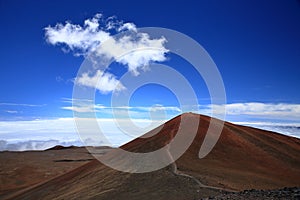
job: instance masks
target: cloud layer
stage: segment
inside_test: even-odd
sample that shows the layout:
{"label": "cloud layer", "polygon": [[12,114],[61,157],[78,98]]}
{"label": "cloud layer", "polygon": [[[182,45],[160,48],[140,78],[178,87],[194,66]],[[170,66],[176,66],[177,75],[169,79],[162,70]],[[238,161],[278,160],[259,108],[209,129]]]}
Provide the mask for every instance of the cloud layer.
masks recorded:
{"label": "cloud layer", "polygon": [[[0,134],[0,151],[9,150],[14,151],[37,150],[44,150],[52,147],[56,145],[70,146],[73,145],[77,146],[86,145],[107,145],[100,140],[96,140],[92,138],[85,139],[85,143],[82,142],[76,132],[76,127],[72,118],[61,118],[59,119],[32,121],[22,121],[0,122],[1,129]],[[268,130],[300,138],[300,123],[283,123],[261,122],[234,122],[239,124]],[[114,119],[104,119],[98,120],[101,128],[109,140],[113,142],[113,146],[118,146],[127,142],[133,139],[122,133],[115,124]],[[147,127],[151,121],[143,119],[133,119],[134,124],[140,127]],[[119,122],[125,127],[125,130],[133,130],[126,120]],[[140,132],[133,132],[137,136],[143,134]],[[21,133],[23,137],[15,137],[20,135]]]}
{"label": "cloud layer", "polygon": [[[240,116],[242,115],[256,118],[269,119],[288,120],[290,120],[299,121],[300,117],[300,104],[296,104],[278,103],[279,104],[269,103],[250,102],[246,103],[234,103],[225,105],[226,111],[227,116]],[[211,108],[214,106],[218,112],[218,107],[221,107],[222,105],[209,105],[205,107]],[[207,110],[204,106],[204,112],[208,111]]]}
{"label": "cloud layer", "polygon": [[[126,88],[118,81],[114,75],[97,67],[97,61],[105,59],[115,61],[125,66],[129,72],[136,76],[142,71],[147,69],[147,66],[152,62],[161,62],[166,60],[166,54],[169,50],[165,48],[166,39],[164,37],[158,38],[152,38],[146,33],[140,33],[134,24],[129,22],[125,23],[116,19],[115,17],[104,18],[102,14],[96,14],[93,18],[84,20],[83,26],[77,24],[73,24],[68,21],[65,24],[59,23],[54,26],[49,26],[45,28],[45,34],[46,40],[49,44],[62,46],[62,51],[67,52],[72,51],[75,56],[83,56],[88,59],[92,59],[92,61],[95,65],[96,70],[91,72],[85,72],[75,79],[75,83],[83,86],[95,88],[104,94],[114,91],[114,90],[119,91]],[[119,37],[114,37],[111,33],[113,32],[117,34],[120,33]]]}
{"label": "cloud layer", "polygon": [[[122,119],[117,122],[122,123],[122,129],[116,124],[115,119],[109,118],[105,118],[97,119],[100,129],[104,134],[106,138],[101,138],[98,132],[100,130],[90,130],[88,126],[85,131],[81,129],[81,131],[89,133],[93,132],[93,134],[86,135],[78,135],[76,125],[73,118],[57,118],[59,119],[54,119],[26,121],[0,121],[0,151],[7,150],[19,151],[30,150],[43,150],[58,145],[62,145],[66,146],[75,145],[99,146],[104,145],[119,146],[135,138],[154,128],[148,125],[153,121],[145,119]],[[80,120],[87,121],[92,119],[85,118]],[[131,135],[125,134],[123,130],[132,134]],[[106,142],[108,139],[109,143]]]}
{"label": "cloud layer", "polygon": [[83,146],[83,143],[79,141],[73,141],[67,142],[56,140],[45,140],[47,141],[40,140],[36,140],[22,141],[14,143],[8,143],[8,142],[4,140],[0,140],[0,151],[20,151],[39,150],[44,150],[48,149],[57,145],[68,146]]}
{"label": "cloud layer", "polygon": [[265,130],[267,130],[295,137],[300,138],[300,123],[283,123],[261,122],[234,122],[234,123],[242,125],[249,126]]}
{"label": "cloud layer", "polygon": [[[56,145],[78,145],[82,144],[80,138],[77,133],[73,118],[61,118],[57,119],[40,120],[24,121],[0,121],[0,150],[14,150],[18,151],[29,150],[41,150],[49,148]],[[116,111],[120,117],[129,112],[131,119],[125,118],[114,119],[112,117],[96,119],[102,131],[113,146],[118,146],[125,143],[142,134],[156,127],[165,120],[158,119],[153,121],[149,119],[149,114],[151,110],[158,111],[159,114],[170,113],[176,115],[181,112],[180,108],[173,106],[154,105],[153,107],[147,107],[143,106],[137,107],[117,107],[113,108],[102,105],[96,105],[91,107],[82,105],[82,106],[73,107],[69,106],[62,107],[62,109],[69,110],[73,110],[77,112],[91,112],[94,108],[97,113],[112,113],[112,108]],[[228,120],[234,123],[240,124],[273,131],[300,138],[300,119],[299,104],[269,104],[251,102],[243,104],[227,104]],[[81,138],[86,141],[85,145],[108,145],[100,139],[86,138]],[[200,109],[200,111],[206,111],[202,114],[208,114],[210,105],[202,106],[208,110]],[[72,99],[64,99],[64,102],[69,104]],[[124,134],[124,131],[130,134]]]}

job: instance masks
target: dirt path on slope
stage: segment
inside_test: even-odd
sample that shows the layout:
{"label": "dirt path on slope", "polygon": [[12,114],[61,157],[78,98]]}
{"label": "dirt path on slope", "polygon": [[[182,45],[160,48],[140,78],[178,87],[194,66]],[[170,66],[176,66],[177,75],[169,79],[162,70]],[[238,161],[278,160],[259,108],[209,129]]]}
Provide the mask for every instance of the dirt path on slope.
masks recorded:
{"label": "dirt path on slope", "polygon": [[234,190],[232,190],[219,187],[212,186],[206,185],[201,182],[198,179],[191,175],[183,173],[183,172],[178,171],[177,165],[172,156],[169,150],[170,149],[167,149],[167,153],[170,159],[173,161],[171,165],[172,169],[172,171],[175,175],[189,178],[193,180],[197,183],[200,188],[205,188],[214,190],[230,192],[237,192]]}

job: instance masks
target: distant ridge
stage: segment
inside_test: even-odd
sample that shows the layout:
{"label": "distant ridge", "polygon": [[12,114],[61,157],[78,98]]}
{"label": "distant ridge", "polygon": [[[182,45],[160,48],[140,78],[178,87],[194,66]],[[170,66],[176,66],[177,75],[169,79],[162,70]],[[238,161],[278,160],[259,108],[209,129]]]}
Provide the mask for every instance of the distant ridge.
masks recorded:
{"label": "distant ridge", "polygon": [[48,149],[46,149],[46,151],[51,150],[59,150],[66,149],[79,148],[79,147],[71,145],[72,146],[67,146],[57,145]]}

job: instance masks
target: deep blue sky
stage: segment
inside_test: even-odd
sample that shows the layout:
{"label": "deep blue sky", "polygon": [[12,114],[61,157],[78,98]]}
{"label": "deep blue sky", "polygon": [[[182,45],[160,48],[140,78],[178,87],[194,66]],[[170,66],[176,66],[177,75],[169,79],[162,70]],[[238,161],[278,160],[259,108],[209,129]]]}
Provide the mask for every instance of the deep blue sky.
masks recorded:
{"label": "deep blue sky", "polygon": [[[93,17],[97,13],[102,13],[108,17],[114,15],[122,20],[135,23],[139,27],[163,27],[176,30],[193,38],[205,48],[217,64],[223,78],[227,94],[228,103],[260,102],[265,103],[289,103],[296,104],[300,103],[300,95],[299,90],[300,78],[300,2],[295,0],[279,1],[233,1],[162,1],[154,0],[150,2],[124,1],[75,1],[71,0],[55,1],[27,1],[1,0],[0,17],[1,32],[0,89],[1,93],[0,102],[5,103],[47,105],[40,107],[33,107],[27,111],[21,111],[35,117],[44,116],[52,117],[64,116],[64,111],[60,110],[62,98],[71,98],[73,83],[69,80],[75,77],[80,65],[84,58],[63,53],[60,48],[49,45],[45,40],[44,29],[49,25],[53,26],[58,22],[69,20],[77,24],[82,24],[85,19]],[[15,110],[22,109],[2,106],[1,119],[10,118],[12,113],[6,113],[2,110]]]}

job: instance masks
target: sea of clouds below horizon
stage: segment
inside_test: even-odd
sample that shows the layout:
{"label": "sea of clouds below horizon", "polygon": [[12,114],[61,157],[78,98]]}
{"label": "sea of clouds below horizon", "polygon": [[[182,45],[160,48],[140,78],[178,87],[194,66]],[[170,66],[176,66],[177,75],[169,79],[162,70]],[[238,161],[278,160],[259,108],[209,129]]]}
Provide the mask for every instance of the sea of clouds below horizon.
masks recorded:
{"label": "sea of clouds below horizon", "polygon": [[[75,138],[66,137],[64,138],[62,137],[57,139],[53,138],[54,139],[45,139],[39,138],[41,139],[10,140],[0,139],[0,151],[22,151],[41,150],[45,150],[53,147],[58,145],[65,146],[86,146],[86,144],[90,144],[87,146],[95,146],[92,144],[97,144],[91,140],[82,142],[79,137]],[[295,126],[287,125],[275,125],[259,123],[248,123],[238,122],[237,124],[248,126],[261,129],[275,132],[294,137],[300,138],[300,126],[294,125]],[[120,138],[116,139],[116,142],[109,146],[117,147],[130,141],[129,137]],[[100,145],[98,146],[107,146],[107,144]],[[114,140],[114,138],[111,139]],[[94,145],[97,146],[99,145]]]}

